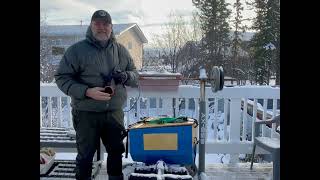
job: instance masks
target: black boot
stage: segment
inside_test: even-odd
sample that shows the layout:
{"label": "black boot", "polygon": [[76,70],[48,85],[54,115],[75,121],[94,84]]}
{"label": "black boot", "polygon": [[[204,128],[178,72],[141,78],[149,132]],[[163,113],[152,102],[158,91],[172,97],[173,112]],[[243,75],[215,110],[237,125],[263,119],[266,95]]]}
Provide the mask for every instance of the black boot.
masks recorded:
{"label": "black boot", "polygon": [[80,178],[76,176],[76,180],[92,180],[92,178],[91,177],[85,178]]}
{"label": "black boot", "polygon": [[109,176],[109,180],[123,180],[123,178],[124,180],[123,175],[119,176]]}

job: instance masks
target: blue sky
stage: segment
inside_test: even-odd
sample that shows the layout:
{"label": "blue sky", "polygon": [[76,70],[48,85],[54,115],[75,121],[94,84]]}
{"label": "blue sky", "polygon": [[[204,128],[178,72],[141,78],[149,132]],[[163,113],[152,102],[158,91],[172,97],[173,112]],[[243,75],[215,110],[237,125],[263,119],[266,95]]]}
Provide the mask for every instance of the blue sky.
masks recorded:
{"label": "blue sky", "polygon": [[[82,23],[83,24],[89,24],[92,13],[99,9],[104,9],[110,13],[115,24],[120,23],[137,23],[149,40],[153,34],[161,33],[161,25],[169,21],[168,17],[169,13],[173,11],[183,16],[188,21],[192,16],[192,12],[196,9],[193,5],[191,0],[40,0],[41,14],[46,16],[48,25],[66,25],[70,24],[74,25]],[[250,11],[246,11],[242,14],[246,17],[252,17],[254,14]],[[226,0],[228,3],[233,4],[236,0]]]}

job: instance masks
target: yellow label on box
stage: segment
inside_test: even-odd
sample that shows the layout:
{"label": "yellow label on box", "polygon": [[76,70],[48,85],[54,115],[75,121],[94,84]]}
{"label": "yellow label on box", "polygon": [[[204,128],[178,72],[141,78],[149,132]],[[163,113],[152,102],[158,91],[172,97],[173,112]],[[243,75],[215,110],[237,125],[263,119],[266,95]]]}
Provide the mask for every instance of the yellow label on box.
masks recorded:
{"label": "yellow label on box", "polygon": [[159,133],[157,134],[144,134],[143,137],[144,146],[144,150],[177,150],[178,148],[178,135],[175,133]]}

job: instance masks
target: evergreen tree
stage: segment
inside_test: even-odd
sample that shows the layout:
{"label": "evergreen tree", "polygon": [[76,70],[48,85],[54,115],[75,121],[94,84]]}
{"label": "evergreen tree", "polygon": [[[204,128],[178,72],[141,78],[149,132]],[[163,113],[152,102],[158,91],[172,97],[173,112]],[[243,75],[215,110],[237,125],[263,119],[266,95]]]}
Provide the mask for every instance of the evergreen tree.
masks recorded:
{"label": "evergreen tree", "polygon": [[231,64],[231,71],[232,77],[239,79],[245,79],[247,76],[244,71],[243,65],[244,64],[239,61],[244,60],[244,57],[238,57],[242,55],[241,54],[242,48],[241,50],[242,38],[243,33],[245,33],[247,27],[243,24],[244,19],[243,18],[242,13],[243,9],[244,9],[240,0],[236,0],[236,1],[233,5],[234,9],[235,9],[234,13],[235,15],[233,21],[234,32],[233,32],[231,48],[232,53]]}
{"label": "evergreen tree", "polygon": [[255,79],[257,83],[262,84],[269,84],[270,76],[275,74],[277,79],[276,81],[278,85],[280,82],[280,0],[255,0],[250,5],[254,6],[257,15],[255,19],[252,28],[258,32],[254,36],[251,41],[251,52],[253,57],[255,61],[254,65],[255,73]]}
{"label": "evergreen tree", "polygon": [[205,69],[210,69],[214,65],[223,66],[229,54],[228,49],[230,46],[230,39],[229,35],[230,29],[229,24],[227,21],[232,11],[227,8],[229,4],[224,1],[226,0],[193,0],[193,4],[199,9],[200,13],[200,22],[204,35],[204,37],[201,42],[201,53],[200,62]]}

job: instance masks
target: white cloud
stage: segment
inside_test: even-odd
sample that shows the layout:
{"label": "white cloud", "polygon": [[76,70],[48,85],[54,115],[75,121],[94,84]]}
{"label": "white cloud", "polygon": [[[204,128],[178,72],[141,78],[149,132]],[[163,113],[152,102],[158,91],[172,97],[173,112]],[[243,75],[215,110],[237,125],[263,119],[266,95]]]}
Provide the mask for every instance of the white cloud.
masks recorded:
{"label": "white cloud", "polygon": [[43,12],[47,15],[47,20],[48,24],[76,24],[80,23],[80,20],[86,20],[90,19],[90,14],[92,14],[95,10],[96,9],[93,5],[74,0],[41,0],[40,3],[40,7]]}
{"label": "white cloud", "polygon": [[[145,34],[149,40],[152,36],[152,33],[161,33],[161,25],[169,21],[168,15],[173,11],[184,16],[188,21],[192,15],[192,11],[196,9],[193,5],[191,0],[40,0],[40,7],[47,16],[47,22],[49,25],[70,24],[80,24],[81,19],[84,24],[89,24],[92,15],[95,10],[103,9],[109,12],[115,24],[120,23],[137,23]],[[251,16],[249,11],[243,13],[244,16]],[[236,0],[226,0],[232,5]]]}
{"label": "white cloud", "polygon": [[79,23],[80,20],[84,20],[85,22],[89,22],[92,14],[95,10],[100,9],[104,9],[108,11],[111,15],[115,23],[125,23],[136,22],[142,25],[149,24],[166,22],[168,16],[171,11],[176,10],[182,12],[191,14],[191,12],[194,8],[191,0],[123,0],[110,0],[106,1],[98,0],[40,0],[40,6],[46,13],[48,17],[48,24],[62,24]]}

